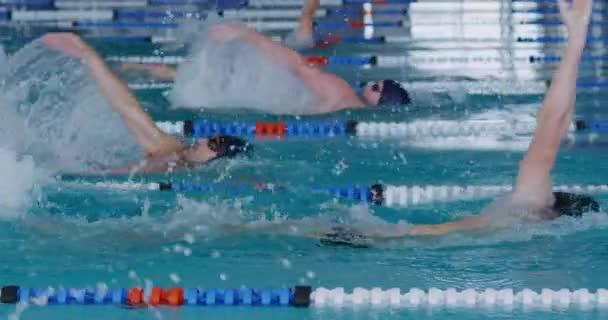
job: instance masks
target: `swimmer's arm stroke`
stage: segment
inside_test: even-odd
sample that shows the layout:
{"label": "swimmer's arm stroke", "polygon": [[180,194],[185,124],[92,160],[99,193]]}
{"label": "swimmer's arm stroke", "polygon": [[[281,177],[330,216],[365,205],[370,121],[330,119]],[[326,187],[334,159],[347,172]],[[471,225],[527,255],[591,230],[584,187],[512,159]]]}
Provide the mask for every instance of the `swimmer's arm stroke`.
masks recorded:
{"label": "swimmer's arm stroke", "polygon": [[[551,191],[552,186],[549,177],[555,161],[562,137],[567,131],[575,109],[576,89],[576,81],[580,62],[586,41],[587,31],[591,13],[592,0],[574,0],[570,5],[564,0],[559,0],[560,13],[568,30],[568,41],[559,66],[554,75],[537,118],[538,123],[534,136],[527,153],[521,163],[515,187],[514,196],[530,197],[530,195],[539,199],[531,199],[539,206],[546,206],[547,199],[543,196]],[[484,215],[476,217],[469,217],[456,221],[435,225],[418,225],[409,230],[408,235],[439,235],[457,231],[476,229],[484,226]]]}
{"label": "swimmer's arm stroke", "polygon": [[575,109],[576,91],[576,81],[580,62],[585,45],[592,4],[592,0],[574,0],[571,5],[564,0],[559,0],[559,6],[561,14],[568,31],[568,41],[558,68],[554,75],[537,117],[537,127],[527,153],[521,162],[514,192],[514,196],[522,196],[537,195],[541,197],[551,191],[552,186],[549,175],[553,167],[560,144],[562,136],[567,133]]}
{"label": "swimmer's arm stroke", "polygon": [[342,107],[360,107],[366,104],[359,99],[356,93],[348,83],[341,78],[333,74],[321,71],[318,68],[309,66],[305,60],[299,53],[280,43],[278,43],[267,37],[241,25],[226,24],[214,26],[209,35],[211,39],[218,41],[229,41],[240,38],[245,40],[254,45],[276,63],[284,65],[289,71],[292,74],[304,83],[307,88],[317,95],[319,99],[319,106],[316,106],[324,112],[339,110]]}
{"label": "swimmer's arm stroke", "polygon": [[183,149],[182,143],[176,138],[161,131],[155,124],[139,103],[126,84],[117,77],[108,67],[100,56],[89,46],[76,35],[71,33],[49,33],[43,37],[43,41],[49,47],[62,52],[67,55],[80,59],[85,63],[97,85],[114,110],[119,114],[135,137],[137,142],[143,149],[147,157],[175,152]]}
{"label": "swimmer's arm stroke", "polygon": [[319,100],[317,106],[323,113],[336,111],[344,107],[358,107],[365,106],[364,102],[360,100],[356,93],[348,83],[341,78],[333,74],[325,72],[316,67],[309,66],[300,54],[282,44],[276,42],[271,39],[252,30],[248,30],[245,37],[275,61],[281,63],[287,67],[290,72],[306,85],[307,88],[317,95]]}

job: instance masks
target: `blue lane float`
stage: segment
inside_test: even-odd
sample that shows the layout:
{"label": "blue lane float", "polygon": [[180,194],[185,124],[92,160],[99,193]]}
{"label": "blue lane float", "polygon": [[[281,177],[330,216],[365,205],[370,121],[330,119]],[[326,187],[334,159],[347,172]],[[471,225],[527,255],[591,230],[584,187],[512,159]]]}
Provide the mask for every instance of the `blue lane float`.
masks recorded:
{"label": "blue lane float", "polygon": [[113,289],[91,288],[30,288],[11,285],[0,288],[0,303],[6,304],[33,303],[40,305],[109,305],[132,306],[136,307],[149,305],[154,306],[170,306],[175,307],[184,306],[251,306],[284,307],[310,307],[312,287],[307,286],[296,286],[292,288],[271,288],[253,289],[249,288],[225,289],[173,288],[169,289],[157,288],[150,288],[148,294],[144,294],[144,288],[121,288]]}
{"label": "blue lane float", "polygon": [[[380,205],[382,202],[384,186],[378,184],[370,186],[312,186],[308,188],[310,192],[323,192],[333,196],[359,202],[372,203]],[[180,193],[189,192],[210,192],[219,191],[240,192],[255,189],[272,190],[274,187],[270,184],[265,184],[261,183],[249,185],[229,185],[191,182],[185,182],[162,182],[157,184],[158,190]]]}
{"label": "blue lane float", "polygon": [[[357,136],[362,134],[360,126],[374,126],[381,125],[381,123],[361,122],[350,120],[322,121],[296,121],[274,122],[229,122],[202,120],[188,120],[176,125],[180,127],[175,129],[177,133],[198,138],[202,138],[217,135],[229,135],[241,137],[265,136],[274,137],[336,137]],[[572,130],[577,133],[585,133],[589,132],[608,133],[608,121],[588,121],[580,119],[573,122]],[[604,81],[600,83],[593,81],[588,82],[580,81],[579,86],[594,86],[601,84],[608,86],[608,81]],[[485,123],[482,120],[477,122],[472,122],[470,126],[474,126],[479,127],[478,131],[483,131]],[[445,126],[446,124],[438,121],[436,127]],[[408,125],[405,123],[396,123],[396,125]],[[489,121],[488,125],[497,125]]]}

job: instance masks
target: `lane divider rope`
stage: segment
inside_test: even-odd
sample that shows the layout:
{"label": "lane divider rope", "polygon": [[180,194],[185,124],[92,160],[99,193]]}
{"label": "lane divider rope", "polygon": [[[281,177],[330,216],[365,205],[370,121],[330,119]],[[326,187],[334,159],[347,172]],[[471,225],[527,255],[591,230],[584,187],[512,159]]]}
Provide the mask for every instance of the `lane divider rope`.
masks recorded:
{"label": "lane divider rope", "polygon": [[[550,81],[535,80],[521,81],[495,80],[493,81],[443,81],[439,82],[423,81],[400,81],[401,85],[411,91],[426,91],[439,92],[452,91],[465,92],[470,95],[485,95],[489,94],[510,95],[539,94],[544,94],[549,86]],[[173,86],[174,82],[139,82],[128,84],[131,89],[136,90],[170,90]],[[577,81],[577,90],[598,90],[602,88],[608,88],[608,80],[599,78],[597,79],[582,79]],[[355,81],[350,84],[356,89],[362,89],[368,82]]]}
{"label": "lane divider rope", "polygon": [[[329,65],[336,66],[369,67],[373,66],[382,67],[394,67],[420,64],[424,63],[429,64],[454,64],[501,63],[508,61],[516,63],[533,64],[558,64],[562,57],[558,55],[536,55],[513,57],[506,58],[502,56],[493,56],[476,54],[467,56],[453,56],[439,53],[439,54],[420,56],[311,56],[305,57],[306,63],[315,66],[327,66]],[[105,61],[127,63],[162,64],[179,64],[185,61],[186,58],[181,56],[107,56]],[[581,60],[584,63],[608,62],[608,55],[584,55]]]}
{"label": "lane divider rope", "polygon": [[[530,135],[534,133],[536,126],[535,121],[479,120],[422,120],[411,122],[361,122],[349,120],[345,121],[292,121],[270,122],[226,121],[189,120],[185,121],[159,121],[155,124],[163,131],[170,134],[189,136],[197,138],[208,137],[216,135],[228,135],[240,137],[316,137],[320,138],[353,136],[362,137],[401,138],[432,137],[458,137],[508,135]],[[569,133],[608,133],[608,121],[594,121],[576,120],[569,127]]]}
{"label": "lane divider rope", "polygon": [[6,304],[30,304],[39,306],[56,305],[113,305],[137,307],[156,307],[160,306],[183,307],[239,306],[296,307],[300,308],[333,306],[428,307],[440,307],[450,308],[467,307],[471,308],[480,307],[532,307],[545,308],[549,307],[570,308],[608,308],[608,290],[600,288],[594,291],[584,288],[575,290],[542,288],[538,291],[527,288],[517,291],[513,288],[493,289],[495,288],[477,289],[472,288],[460,290],[452,288],[444,289],[432,288],[425,290],[414,288],[402,292],[401,288],[375,288],[369,289],[358,287],[349,292],[344,287],[330,288],[313,288],[309,286],[296,286],[292,288],[264,289],[241,288],[237,289],[161,288],[157,287],[147,288],[120,288],[116,289],[102,288],[28,288],[11,285],[2,287],[0,294],[0,302]]}
{"label": "lane divider rope", "polygon": [[[467,186],[455,185],[391,185],[375,184],[370,186],[313,186],[303,189],[294,189],[295,192],[326,193],[332,196],[358,202],[368,203],[390,207],[405,207],[444,202],[481,200],[512,191],[512,185],[471,185]],[[232,194],[250,191],[265,191],[280,192],[287,189],[279,184],[267,183],[237,184],[214,184],[185,181],[179,182],[150,182],[146,183],[101,181],[102,182],[79,182],[71,185],[79,186],[89,186],[106,189],[122,191],[156,191],[182,193],[207,193],[228,192]],[[554,186],[554,191],[582,194],[608,193],[608,185],[603,184],[576,185],[560,185]]]}

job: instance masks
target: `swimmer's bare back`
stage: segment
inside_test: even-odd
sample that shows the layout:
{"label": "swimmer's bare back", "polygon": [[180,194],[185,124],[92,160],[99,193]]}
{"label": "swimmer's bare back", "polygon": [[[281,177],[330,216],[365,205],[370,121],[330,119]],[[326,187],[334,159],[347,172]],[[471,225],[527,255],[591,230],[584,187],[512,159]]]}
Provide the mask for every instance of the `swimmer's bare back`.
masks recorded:
{"label": "swimmer's bare back", "polygon": [[302,62],[299,66],[295,74],[318,98],[319,104],[314,110],[320,114],[333,112],[349,108],[361,108],[366,106],[366,105],[351,86],[351,85],[341,78],[333,74],[325,72],[314,66],[309,66]]}

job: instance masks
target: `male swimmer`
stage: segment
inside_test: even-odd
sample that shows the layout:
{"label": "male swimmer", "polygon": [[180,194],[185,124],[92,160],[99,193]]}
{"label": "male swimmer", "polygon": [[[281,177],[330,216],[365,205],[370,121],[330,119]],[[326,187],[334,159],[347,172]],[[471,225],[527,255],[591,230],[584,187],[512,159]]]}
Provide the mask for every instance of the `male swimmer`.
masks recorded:
{"label": "male swimmer", "polygon": [[592,7],[592,0],[574,0],[570,2],[559,0],[559,7],[561,15],[568,32],[568,40],[560,64],[554,75],[537,117],[537,127],[527,153],[521,162],[513,193],[496,199],[484,209],[481,215],[451,222],[433,225],[397,225],[389,232],[369,234],[343,228],[336,228],[331,232],[322,236],[322,243],[337,245],[352,245],[376,238],[394,238],[412,235],[439,235],[457,231],[467,231],[475,229],[504,227],[521,223],[554,219],[564,215],[577,217],[588,211],[599,211],[599,205],[591,196],[556,192],[552,192],[552,183],[549,176],[554,164],[562,136],[567,132],[575,108],[576,90],[576,81],[581,57],[585,46]]}
{"label": "male swimmer", "polygon": [[188,169],[222,157],[232,157],[249,149],[249,145],[243,140],[228,136],[215,136],[208,139],[199,139],[193,146],[185,146],[180,140],[161,131],[147,114],[126,85],[111,71],[99,55],[77,35],[69,33],[49,33],[42,38],[43,42],[50,48],[60,51],[69,56],[80,59],[86,66],[101,92],[108,101],[115,112],[119,114],[145,154],[145,159],[138,164],[125,169],[108,170],[107,173],[167,173],[177,169]]}
{"label": "male swimmer", "polygon": [[[205,44],[194,50],[186,61],[176,69],[168,66],[133,64],[124,65],[125,69],[144,70],[161,80],[175,80],[172,96],[173,101],[177,106],[198,107],[236,107],[240,104],[274,113],[287,114],[318,114],[334,112],[342,109],[384,105],[404,105],[410,102],[409,93],[397,82],[389,79],[365,85],[360,96],[348,82],[336,75],[309,65],[304,57],[297,52],[265,36],[238,24],[222,24],[213,26],[206,35]],[[296,43],[312,42],[314,15],[320,0],[306,0],[295,34]]]}

